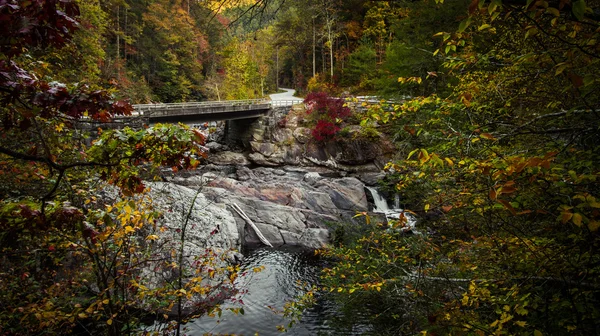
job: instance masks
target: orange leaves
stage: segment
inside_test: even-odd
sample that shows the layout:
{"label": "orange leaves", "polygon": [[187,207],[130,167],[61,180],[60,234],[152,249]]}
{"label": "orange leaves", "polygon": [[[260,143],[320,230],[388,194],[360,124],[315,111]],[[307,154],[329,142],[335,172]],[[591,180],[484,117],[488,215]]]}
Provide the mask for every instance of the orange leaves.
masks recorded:
{"label": "orange leaves", "polygon": [[514,215],[517,215],[517,213],[513,206],[511,205],[509,201],[501,199],[498,199],[497,202],[499,202],[501,204]]}

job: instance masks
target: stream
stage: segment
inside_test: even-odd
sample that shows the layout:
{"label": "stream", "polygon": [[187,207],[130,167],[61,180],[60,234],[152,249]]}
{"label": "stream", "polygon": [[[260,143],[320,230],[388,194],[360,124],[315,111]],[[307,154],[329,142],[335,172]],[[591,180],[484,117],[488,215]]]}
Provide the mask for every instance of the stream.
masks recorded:
{"label": "stream", "polygon": [[[329,322],[336,316],[336,308],[334,303],[320,295],[316,297],[317,303],[311,308],[304,312],[299,323],[295,324],[287,333],[282,333],[276,329],[279,324],[287,327],[289,320],[274,312],[281,312],[286,302],[305,292],[306,285],[316,285],[318,280],[318,274],[324,266],[324,262],[313,256],[311,252],[294,248],[283,248],[275,249],[263,247],[248,251],[241,266],[240,275],[236,282],[241,291],[234,299],[243,300],[244,315],[237,315],[224,308],[231,307],[240,307],[240,305],[229,301],[222,305],[223,311],[222,316],[213,318],[206,316],[192,321],[185,326],[185,334],[190,335],[202,335],[206,333],[221,334],[252,335],[308,335],[329,334],[332,329]],[[257,273],[253,272],[253,268],[264,266],[263,270]]]}

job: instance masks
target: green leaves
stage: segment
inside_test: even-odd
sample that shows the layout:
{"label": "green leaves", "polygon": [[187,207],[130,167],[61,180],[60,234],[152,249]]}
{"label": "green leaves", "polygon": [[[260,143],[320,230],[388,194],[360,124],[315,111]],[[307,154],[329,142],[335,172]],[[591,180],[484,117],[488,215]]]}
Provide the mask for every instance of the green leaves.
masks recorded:
{"label": "green leaves", "polygon": [[572,12],[579,21],[582,21],[584,18],[586,10],[586,5],[585,0],[577,0],[572,3]]}

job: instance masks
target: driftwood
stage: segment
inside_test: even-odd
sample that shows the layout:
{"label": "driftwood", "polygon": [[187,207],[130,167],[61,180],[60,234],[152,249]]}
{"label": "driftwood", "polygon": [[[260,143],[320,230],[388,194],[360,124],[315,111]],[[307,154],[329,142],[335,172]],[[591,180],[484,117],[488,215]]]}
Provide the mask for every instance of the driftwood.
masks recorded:
{"label": "driftwood", "polygon": [[271,243],[267,240],[257,227],[252,221],[241,209],[236,203],[232,203],[232,207],[240,216],[243,219],[249,224],[256,233],[260,240],[266,245],[270,247],[273,247]]}

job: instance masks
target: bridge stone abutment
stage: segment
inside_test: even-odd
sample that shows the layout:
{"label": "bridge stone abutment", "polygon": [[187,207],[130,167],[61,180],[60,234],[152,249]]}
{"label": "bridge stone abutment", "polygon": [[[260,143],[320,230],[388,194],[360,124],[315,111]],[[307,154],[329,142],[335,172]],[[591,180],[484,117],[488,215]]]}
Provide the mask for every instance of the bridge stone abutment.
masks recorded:
{"label": "bridge stone abutment", "polygon": [[271,140],[271,136],[270,132],[279,121],[284,117],[285,117],[291,108],[291,106],[278,106],[270,108],[266,114],[257,118],[249,119],[245,119],[227,120],[225,126],[225,139],[226,143],[242,146],[245,148],[250,148],[250,141],[256,141]]}

